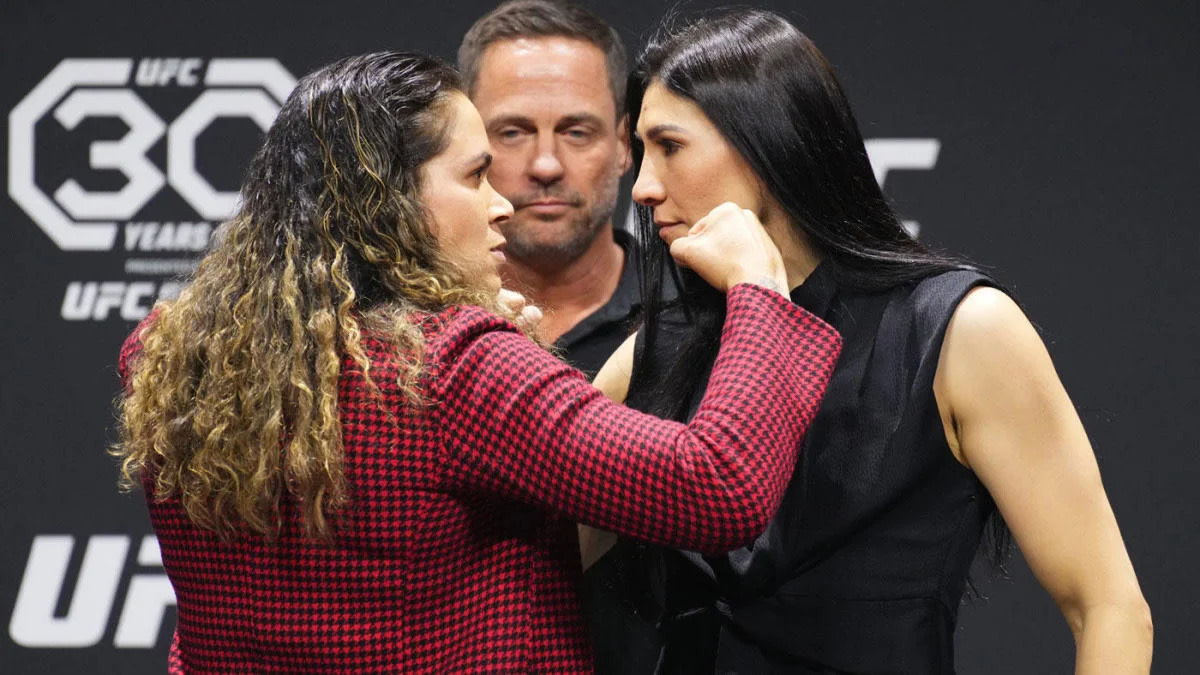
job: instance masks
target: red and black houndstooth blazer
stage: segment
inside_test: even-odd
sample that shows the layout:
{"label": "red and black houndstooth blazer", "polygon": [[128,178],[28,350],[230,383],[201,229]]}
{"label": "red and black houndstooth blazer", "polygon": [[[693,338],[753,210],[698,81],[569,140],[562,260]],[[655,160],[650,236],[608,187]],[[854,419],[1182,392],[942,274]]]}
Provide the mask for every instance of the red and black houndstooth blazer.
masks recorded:
{"label": "red and black houndstooth blazer", "polygon": [[[430,405],[418,412],[395,390],[397,354],[386,342],[367,338],[364,343],[383,399],[373,397],[351,361],[344,362],[339,391],[350,503],[337,518],[337,544],[328,548],[305,541],[295,503],[283,505],[283,532],[274,544],[252,536],[227,544],[191,524],[177,500],[147,502],[179,606],[171,669],[189,673],[293,672],[591,673],[592,659],[576,593],[580,574],[576,521],[672,547],[717,553],[745,544],[761,531],[779,504],[806,427],[814,415],[841,345],[834,330],[779,295],[745,284],[731,290],[722,347],[703,404],[688,426],[650,417],[609,401],[580,375],[520,335],[505,321],[477,308],[452,308],[428,319],[425,390]],[[120,354],[124,380],[139,349],[138,330],[129,337]]]}

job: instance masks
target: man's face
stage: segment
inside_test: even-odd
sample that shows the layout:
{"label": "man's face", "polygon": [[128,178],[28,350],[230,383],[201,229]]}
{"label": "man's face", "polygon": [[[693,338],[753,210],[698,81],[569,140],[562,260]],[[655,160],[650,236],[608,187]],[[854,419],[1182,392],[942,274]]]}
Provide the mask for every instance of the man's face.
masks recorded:
{"label": "man's face", "polygon": [[610,220],[616,203],[619,177],[629,167],[629,149],[623,121],[619,127],[603,51],[590,43],[567,38],[541,38],[504,40],[491,44],[483,53],[472,98],[483,118],[494,158],[489,177],[494,188],[513,203],[514,216],[499,226],[507,241],[506,252],[511,259],[540,267],[566,265],[578,258]]}

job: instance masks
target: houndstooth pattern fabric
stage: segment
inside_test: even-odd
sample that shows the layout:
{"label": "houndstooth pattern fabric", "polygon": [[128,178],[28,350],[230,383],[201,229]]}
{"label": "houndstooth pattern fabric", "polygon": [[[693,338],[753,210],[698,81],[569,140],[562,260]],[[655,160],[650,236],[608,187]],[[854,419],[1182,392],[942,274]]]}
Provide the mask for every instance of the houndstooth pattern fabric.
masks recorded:
{"label": "houndstooth pattern fabric", "polygon": [[[668,546],[717,553],[745,544],[762,531],[781,500],[805,430],[815,413],[842,343],[834,330],[781,296],[747,284],[730,291],[722,348],[698,413],[688,426],[659,420],[608,401],[587,380],[517,333],[511,324],[478,308],[451,308],[426,320],[425,408],[408,406],[395,386],[399,355],[385,341],[364,340],[382,398],[371,393],[351,360],[344,361],[339,390],[350,504],[335,519],[338,535],[332,548],[306,542],[295,502],[284,501],[281,533],[275,544],[250,536],[226,544],[191,524],[177,500],[147,501],[178,604],[178,626],[171,656],[172,673],[380,672],[459,673],[587,673],[593,668],[577,593],[580,571],[576,521]],[[121,351],[123,379],[140,348],[135,330]]]}

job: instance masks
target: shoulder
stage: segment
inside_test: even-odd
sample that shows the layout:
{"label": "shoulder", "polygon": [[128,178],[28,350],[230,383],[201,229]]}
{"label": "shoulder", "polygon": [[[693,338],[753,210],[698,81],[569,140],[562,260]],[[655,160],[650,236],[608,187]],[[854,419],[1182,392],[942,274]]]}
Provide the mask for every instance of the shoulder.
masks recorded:
{"label": "shoulder", "polygon": [[929,275],[910,284],[909,299],[919,312],[952,314],[964,299],[977,289],[985,286],[1004,294],[997,282],[985,274],[971,269],[956,269]]}
{"label": "shoulder", "polygon": [[972,467],[963,439],[964,425],[976,429],[1017,424],[1037,413],[1031,401],[1044,400],[1034,395],[1037,391],[1049,391],[1057,382],[1057,376],[1049,356],[1037,332],[1022,310],[1010,296],[995,287],[981,286],[969,290],[954,310],[943,339],[934,380],[934,391],[938,407],[948,431],[947,438],[955,457],[966,466]]}
{"label": "shoulder", "polygon": [[958,409],[973,402],[981,403],[1004,396],[1007,392],[1029,387],[1036,381],[1056,378],[1053,366],[1041,338],[1023,311],[1011,297],[999,289],[984,286],[971,289],[958,305],[949,323],[942,347],[938,371],[941,387]]}
{"label": "shoulder", "polygon": [[426,339],[426,360],[432,370],[436,370],[442,365],[456,362],[468,357],[476,359],[492,355],[516,354],[527,350],[545,352],[523,335],[513,323],[485,309],[474,306],[455,306],[422,317],[420,323]]}
{"label": "shoulder", "polygon": [[517,327],[507,320],[485,309],[475,306],[462,305],[446,308],[438,312],[423,315],[420,320],[421,327],[430,343],[453,343],[473,340],[481,335],[492,332],[519,333]]}
{"label": "shoulder", "polygon": [[1014,300],[1005,292],[992,286],[976,286],[967,291],[954,310],[947,331],[946,341],[954,343],[961,348],[973,352],[989,349],[1017,350],[1033,341],[1040,345],[1040,340],[1028,318]]}
{"label": "shoulder", "polygon": [[[968,296],[980,289],[986,288],[1003,294],[996,282],[986,275],[970,269],[956,269],[934,274],[898,285],[883,293],[887,307],[883,320],[885,325],[902,324],[909,335],[933,347],[935,351],[943,339],[951,319]],[[867,299],[866,306],[870,306],[874,303]]]}
{"label": "shoulder", "polygon": [[[384,374],[382,381],[389,382],[395,372],[405,370],[414,359],[422,363],[421,370],[436,373],[446,363],[462,358],[463,352],[489,334],[519,335],[517,328],[508,321],[480,307],[463,305],[449,307],[436,311],[414,311],[399,313],[376,309],[358,317],[360,331],[359,346],[372,371]],[[345,374],[357,372],[357,365],[351,354],[343,350],[341,357]],[[397,330],[405,335],[399,338],[396,334]]]}
{"label": "shoulder", "polygon": [[583,373],[571,367],[531,340],[509,321],[486,310],[476,307],[450,308],[430,317],[426,325],[427,339],[424,361],[424,377],[434,399],[458,399],[473,396],[489,401],[507,391],[511,394],[514,387],[530,387],[537,389],[550,386],[564,377],[587,382]]}
{"label": "shoulder", "polygon": [[143,338],[156,322],[164,308],[164,304],[158,303],[148,316],[143,319],[124,340],[120,349],[118,359],[118,372],[123,386],[128,388],[132,372],[132,366],[143,349]]}

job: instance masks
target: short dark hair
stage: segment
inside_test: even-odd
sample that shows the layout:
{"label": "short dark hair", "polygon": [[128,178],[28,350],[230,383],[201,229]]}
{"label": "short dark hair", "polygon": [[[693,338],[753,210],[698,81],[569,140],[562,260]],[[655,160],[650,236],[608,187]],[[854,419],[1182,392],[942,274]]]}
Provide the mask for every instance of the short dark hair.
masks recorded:
{"label": "short dark hair", "polygon": [[616,112],[619,116],[624,106],[627,61],[623,43],[615,29],[590,11],[580,6],[561,0],[508,0],[475,22],[465,35],[459,48],[457,57],[459,69],[468,94],[473,94],[477,80],[480,60],[487,47],[498,41],[525,38],[548,37],[563,37],[585,41],[599,48],[605,55],[610,89],[612,93]]}

